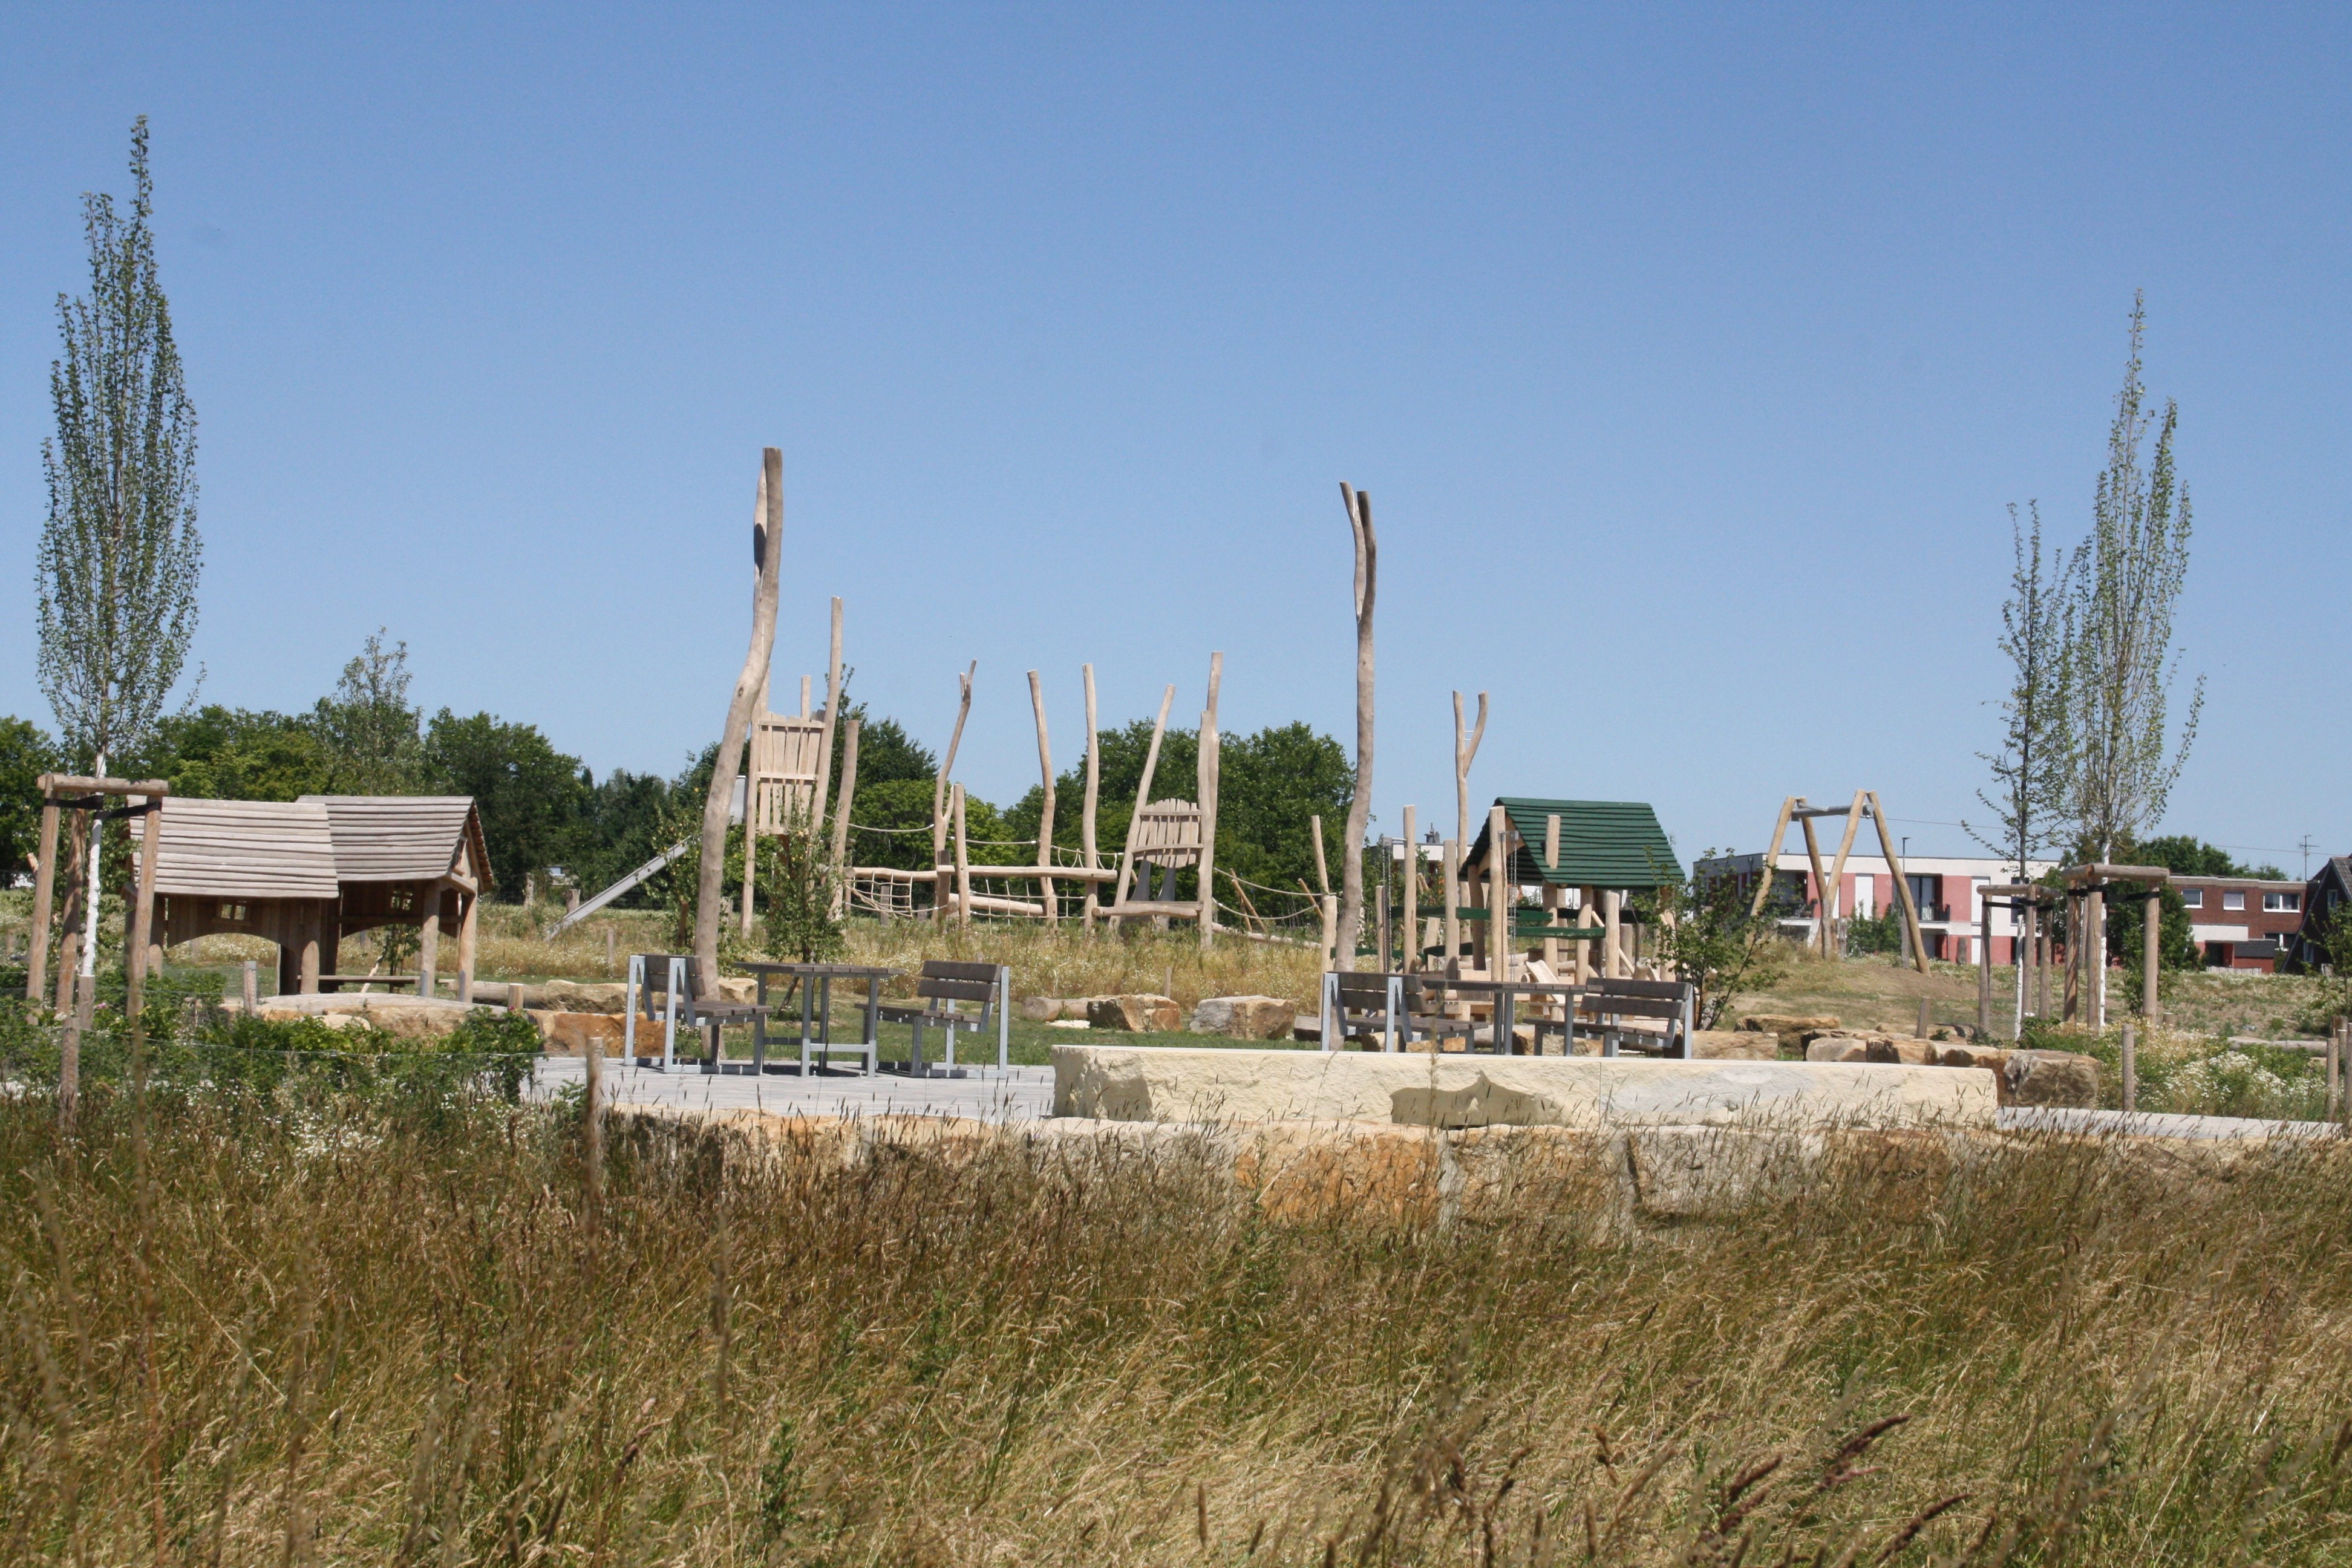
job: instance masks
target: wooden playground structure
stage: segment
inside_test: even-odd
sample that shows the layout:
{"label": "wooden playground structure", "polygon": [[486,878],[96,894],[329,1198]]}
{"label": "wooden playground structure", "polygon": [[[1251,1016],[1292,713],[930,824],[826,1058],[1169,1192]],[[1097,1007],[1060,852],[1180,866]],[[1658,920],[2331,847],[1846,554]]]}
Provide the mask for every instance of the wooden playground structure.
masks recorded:
{"label": "wooden playground structure", "polygon": [[[1774,888],[1777,864],[1791,820],[1801,824],[1816,893],[1817,924],[1815,942],[1822,956],[1833,959],[1842,956],[1843,947],[1836,938],[1838,889],[1862,820],[1866,816],[1873,824],[1902,910],[1910,959],[1920,974],[1929,972],[1917,910],[1882,805],[1875,791],[1857,789],[1848,805],[1815,807],[1801,795],[1786,796],[1766,847],[1749,918],[1760,917]],[[1818,818],[1844,816],[1846,826],[1832,868],[1824,873],[1813,823]]]}

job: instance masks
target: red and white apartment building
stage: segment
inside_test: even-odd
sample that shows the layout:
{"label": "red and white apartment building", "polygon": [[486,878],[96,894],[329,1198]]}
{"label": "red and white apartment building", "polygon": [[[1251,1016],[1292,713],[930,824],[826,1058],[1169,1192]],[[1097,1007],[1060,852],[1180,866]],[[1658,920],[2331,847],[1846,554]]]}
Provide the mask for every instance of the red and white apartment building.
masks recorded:
{"label": "red and white apartment building", "polygon": [[[2013,882],[2016,863],[1987,857],[1906,857],[1904,866],[1929,959],[1961,963],[1977,963],[1985,886]],[[1858,843],[1847,860],[1828,911],[1832,919],[1878,915],[1899,904],[1892,870],[1875,847],[1866,856]],[[1779,855],[1775,870],[1787,900],[1807,910],[1805,915],[1782,920],[1780,927],[1793,936],[1818,937],[1818,890],[1807,854],[1801,849]],[[2014,913],[1994,900],[1990,937],[1991,963],[2011,964],[2020,931]],[[1732,875],[1752,889],[1764,857],[1756,853],[1701,861],[1702,873]],[[2030,880],[2057,868],[2056,860],[2029,860]],[[1824,872],[1833,862],[1834,846],[1823,847]]]}

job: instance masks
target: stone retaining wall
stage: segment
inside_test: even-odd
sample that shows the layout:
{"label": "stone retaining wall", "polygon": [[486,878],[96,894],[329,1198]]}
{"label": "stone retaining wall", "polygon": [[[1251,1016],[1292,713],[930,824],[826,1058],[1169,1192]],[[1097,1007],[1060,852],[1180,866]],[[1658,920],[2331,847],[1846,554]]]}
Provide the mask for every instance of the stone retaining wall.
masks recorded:
{"label": "stone retaining wall", "polygon": [[1125,1121],[1247,1125],[1293,1120],[1441,1128],[1503,1126],[1611,1129],[1635,1127],[1992,1128],[1998,1088],[1991,1071],[1871,1063],[1832,1064],[1588,1058],[1477,1057],[1419,1054],[1058,1045],[1054,1047],[1056,1117]]}

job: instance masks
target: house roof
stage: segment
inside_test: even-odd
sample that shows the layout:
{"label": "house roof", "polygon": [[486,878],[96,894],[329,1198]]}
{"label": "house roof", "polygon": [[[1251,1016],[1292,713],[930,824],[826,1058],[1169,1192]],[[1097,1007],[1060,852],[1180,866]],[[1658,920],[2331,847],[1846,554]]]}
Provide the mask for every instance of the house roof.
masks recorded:
{"label": "house roof", "polygon": [[342,882],[397,882],[436,879],[448,874],[457,862],[460,848],[470,845],[485,893],[488,889],[488,864],[478,816],[473,797],[309,795],[300,800],[322,807],[331,823],[336,875]]}
{"label": "house roof", "polygon": [[[1653,807],[1646,803],[1558,800],[1535,797],[1496,797],[1520,842],[1512,868],[1514,883],[1616,889],[1650,889],[1680,880],[1683,871]],[[1552,816],[1559,816],[1559,863],[1549,868],[1541,864]],[[1464,863],[1484,866],[1488,853],[1488,829],[1483,826]]]}
{"label": "house roof", "polygon": [[339,894],[335,855],[326,810],[315,801],[255,802],[171,796],[163,801],[161,837],[157,846],[156,890],[163,894],[258,900],[278,899],[334,900]]}

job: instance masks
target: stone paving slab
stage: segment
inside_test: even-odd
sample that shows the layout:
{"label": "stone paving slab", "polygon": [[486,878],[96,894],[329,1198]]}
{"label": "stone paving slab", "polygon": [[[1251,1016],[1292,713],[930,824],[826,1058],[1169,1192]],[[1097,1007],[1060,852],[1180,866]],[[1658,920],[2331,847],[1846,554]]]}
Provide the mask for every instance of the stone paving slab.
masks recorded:
{"label": "stone paving slab", "polygon": [[[1044,1067],[971,1069],[971,1077],[915,1079],[886,1072],[871,1076],[843,1070],[817,1073],[803,1080],[798,1072],[709,1075],[691,1066],[667,1072],[636,1068],[608,1058],[604,1073],[604,1103],[609,1107],[640,1105],[716,1110],[758,1110],[778,1114],[815,1116],[938,1114],[1003,1122],[1051,1116],[1054,1089],[1053,1069]],[[586,1061],[579,1057],[542,1058],[530,1096],[548,1099],[566,1086],[585,1084]]]}

